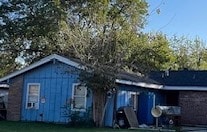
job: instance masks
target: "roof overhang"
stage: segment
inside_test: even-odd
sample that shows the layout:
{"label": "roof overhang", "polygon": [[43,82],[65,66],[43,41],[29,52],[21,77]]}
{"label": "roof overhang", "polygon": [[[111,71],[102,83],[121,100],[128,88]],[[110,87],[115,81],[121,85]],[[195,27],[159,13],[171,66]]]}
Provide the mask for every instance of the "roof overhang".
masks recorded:
{"label": "roof overhang", "polygon": [[128,81],[124,80],[116,79],[116,83],[128,85],[136,86],[145,88],[158,89],[162,89],[163,87],[163,85],[149,83],[143,82],[136,82]]}
{"label": "roof overhang", "polygon": [[165,86],[164,85],[163,90],[167,90],[182,91],[207,91],[207,86]]}

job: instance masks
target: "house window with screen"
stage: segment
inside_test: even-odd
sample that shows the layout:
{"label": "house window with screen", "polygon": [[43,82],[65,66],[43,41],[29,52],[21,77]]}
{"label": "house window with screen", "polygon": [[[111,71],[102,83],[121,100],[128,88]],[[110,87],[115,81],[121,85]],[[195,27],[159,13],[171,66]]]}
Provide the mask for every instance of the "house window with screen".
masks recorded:
{"label": "house window with screen", "polygon": [[85,86],[78,84],[74,84],[73,87],[73,96],[72,94],[73,98],[72,96],[73,100],[72,105],[72,110],[79,111],[85,111],[86,109],[86,100],[87,88]]}
{"label": "house window with screen", "polygon": [[27,89],[27,93],[26,108],[29,109],[39,109],[39,103],[40,85],[39,83],[29,83]]}

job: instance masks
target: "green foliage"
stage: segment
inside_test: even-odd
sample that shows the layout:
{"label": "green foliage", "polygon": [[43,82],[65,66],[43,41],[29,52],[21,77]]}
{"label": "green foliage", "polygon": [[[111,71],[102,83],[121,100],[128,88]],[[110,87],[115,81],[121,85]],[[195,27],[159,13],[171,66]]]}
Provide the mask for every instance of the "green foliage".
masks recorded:
{"label": "green foliage", "polygon": [[178,37],[174,36],[171,40],[171,44],[172,48],[174,51],[174,55],[176,58],[174,62],[174,63],[171,68],[174,69],[185,69],[183,68],[198,70],[202,70],[207,69],[206,64],[207,64],[206,57],[206,47],[204,42],[198,38],[190,39],[184,36],[180,37]]}
{"label": "green foliage", "polygon": [[[115,84],[116,74],[121,70],[122,70],[125,64],[124,59],[128,52],[127,45],[131,43],[127,40],[124,41],[128,43],[122,43],[122,36],[125,32],[137,34],[144,24],[144,18],[147,12],[147,4],[145,1],[133,0],[135,1],[109,0],[99,1],[101,0],[93,1],[89,0],[83,1],[69,1],[68,5],[69,9],[68,31],[66,31],[68,40],[67,49],[71,49],[73,50],[72,54],[70,51],[69,55],[74,55],[74,56],[78,58],[84,63],[86,68],[81,75],[80,80],[87,86],[93,90],[93,94],[103,93],[99,97],[103,95],[103,98],[99,99],[94,99],[94,108],[100,107],[96,109],[92,109],[95,111],[94,121],[100,126],[102,125],[102,116],[104,104],[104,97],[109,89],[114,88]],[[97,103],[100,106],[96,106]]]}
{"label": "green foliage", "polygon": [[92,108],[87,108],[86,111],[74,111],[71,109],[71,105],[67,105],[63,107],[65,110],[63,115],[67,117],[68,117],[68,123],[69,127],[93,127],[95,126],[94,122],[92,118]]}
{"label": "green foliage", "polygon": [[168,44],[170,44],[166,37],[162,34],[140,34],[139,37],[135,37],[136,41],[131,45],[129,54],[127,58],[128,64],[129,64],[128,68],[136,72],[146,73],[153,70],[162,70],[168,68],[171,62],[174,58],[172,49],[168,46],[171,46]]}
{"label": "green foliage", "polygon": [[89,28],[93,29],[94,27],[93,33],[99,32],[104,30],[107,31],[113,29],[125,28],[126,29],[130,27],[135,29],[138,28],[143,27],[144,22],[144,18],[147,12],[147,4],[145,1],[135,0],[126,0],[128,1],[122,0],[95,0],[97,1],[89,0],[81,1],[83,0],[78,0],[76,1],[69,1],[68,5],[70,10],[71,17],[69,21],[72,24],[81,24],[81,27],[85,28]]}
{"label": "green foliage", "polygon": [[82,111],[82,113],[77,111],[72,112],[70,116],[69,115],[70,119],[70,120],[68,124],[70,127],[94,127],[95,125],[93,120],[91,114],[92,111],[87,110],[87,111],[83,113]]}
{"label": "green foliage", "polygon": [[[30,63],[34,61],[32,59],[44,56],[50,54],[56,50],[58,46],[51,46],[50,40],[52,35],[59,30],[59,21],[65,18],[65,15],[63,10],[57,6],[55,2],[51,0],[49,1],[39,0],[27,1],[29,0],[21,1],[12,0],[8,1],[1,1],[0,4],[0,52],[0,56],[5,58],[7,61],[1,60],[1,65],[6,65],[10,72],[18,68],[14,63],[16,58],[20,57],[24,58],[26,62]],[[8,70],[3,70],[2,72],[3,74],[8,72]]]}
{"label": "green foliage", "polygon": [[[88,86],[93,89],[106,91],[111,88],[115,86],[116,73],[123,68],[125,64],[124,59],[127,54],[130,43],[128,37],[125,33],[127,32],[130,34],[137,34],[139,30],[143,27],[144,23],[144,18],[147,12],[147,3],[144,1],[134,0],[136,1],[127,1],[117,0],[113,1],[109,0],[101,1],[92,1],[88,0],[84,1],[69,1],[68,5],[69,9],[69,17],[68,24],[69,26],[67,31],[65,30],[67,40],[66,49],[73,49],[69,52],[69,56],[74,56],[79,59],[86,64],[88,64],[86,69],[94,72],[87,76],[82,76],[81,80],[87,80],[83,82]],[[126,36],[124,40],[123,35]],[[84,72],[82,75],[86,75]]]}
{"label": "green foliage", "polygon": [[20,64],[16,63],[15,62],[15,58],[18,57],[9,52],[0,52],[0,68],[1,66],[0,73],[0,77],[9,73],[10,72],[15,71],[13,70],[20,67]]}

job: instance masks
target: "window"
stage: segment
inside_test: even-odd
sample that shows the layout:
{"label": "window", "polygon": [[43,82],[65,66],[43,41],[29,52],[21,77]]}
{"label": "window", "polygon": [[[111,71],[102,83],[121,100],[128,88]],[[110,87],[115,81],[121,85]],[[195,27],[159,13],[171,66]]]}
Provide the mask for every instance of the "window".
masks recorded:
{"label": "window", "polygon": [[73,93],[72,97],[73,99],[71,108],[73,109],[71,110],[81,111],[85,111],[86,109],[86,100],[87,88],[85,86],[78,84],[74,84],[73,87]]}
{"label": "window", "polygon": [[134,92],[130,92],[131,96],[129,103],[129,104],[136,112],[138,105],[138,97],[139,93]]}
{"label": "window", "polygon": [[40,84],[38,83],[30,83],[29,85],[28,83],[27,91],[27,95],[26,99],[27,97],[26,104],[26,108],[29,109],[33,108],[34,109],[39,109],[39,98],[40,88]]}

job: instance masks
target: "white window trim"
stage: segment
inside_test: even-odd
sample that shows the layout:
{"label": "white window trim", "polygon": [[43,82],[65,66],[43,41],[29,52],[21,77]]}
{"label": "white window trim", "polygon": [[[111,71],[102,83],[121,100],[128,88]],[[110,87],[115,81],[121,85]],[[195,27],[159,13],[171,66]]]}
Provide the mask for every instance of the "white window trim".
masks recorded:
{"label": "white window trim", "polygon": [[86,88],[85,92],[85,96],[84,109],[78,109],[74,108],[74,103],[73,105],[74,97],[74,92],[75,86],[80,85],[80,83],[73,83],[72,88],[72,97],[71,110],[74,111],[81,111],[85,112],[86,111],[87,99],[87,87],[84,88]]}
{"label": "white window trim", "polygon": [[133,104],[133,109],[136,110],[137,110],[138,105],[137,107],[138,104],[138,97],[137,96],[141,93],[137,92],[130,92],[130,94],[131,98],[133,94],[135,98],[134,97]]}
{"label": "white window trim", "polygon": [[[25,105],[26,109],[39,109],[39,105],[40,93],[40,83],[28,83],[27,86],[26,101],[26,107]],[[38,100],[37,107],[36,108],[30,107],[28,107],[28,101],[29,89],[30,84],[31,85],[38,85],[39,88],[38,93]]]}

